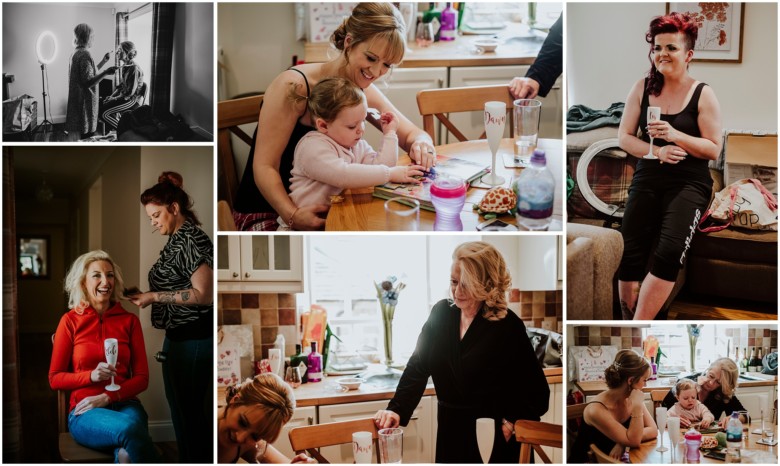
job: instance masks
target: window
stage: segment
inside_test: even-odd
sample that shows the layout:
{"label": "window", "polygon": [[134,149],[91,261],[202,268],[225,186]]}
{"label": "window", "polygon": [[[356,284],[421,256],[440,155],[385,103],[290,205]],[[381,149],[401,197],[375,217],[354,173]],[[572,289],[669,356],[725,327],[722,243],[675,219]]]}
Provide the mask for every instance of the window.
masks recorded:
{"label": "window", "polygon": [[[643,339],[650,335],[656,336],[663,354],[659,370],[666,371],[690,371],[690,342],[687,324],[672,325],[654,326],[642,329]],[[727,330],[737,328],[747,336],[747,325],[733,325],[729,326],[705,324],[701,328],[701,332],[696,344],[695,365],[695,371],[704,371],[712,361],[722,357],[734,357],[734,344],[732,336],[727,335]]]}
{"label": "window", "polygon": [[134,62],[140,67],[144,75],[144,81],[147,85],[146,102],[148,105],[151,92],[151,79],[152,47],[152,5],[149,3],[129,13],[127,29],[128,33],[128,40],[134,42],[137,52]]}

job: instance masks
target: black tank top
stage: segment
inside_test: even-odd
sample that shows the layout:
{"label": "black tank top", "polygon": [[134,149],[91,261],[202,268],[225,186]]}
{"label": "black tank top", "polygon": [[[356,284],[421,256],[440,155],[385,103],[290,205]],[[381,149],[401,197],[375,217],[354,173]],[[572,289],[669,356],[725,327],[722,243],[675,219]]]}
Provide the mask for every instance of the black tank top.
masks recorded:
{"label": "black tank top", "polygon": [[[589,463],[587,454],[590,449],[590,445],[594,444],[603,452],[608,455],[616,443],[596,428],[586,423],[583,417],[582,423],[571,451],[567,463]],[[631,419],[630,416],[627,420],[621,423],[628,430]],[[593,403],[598,403],[606,407],[604,404],[598,401],[593,401]]]}
{"label": "black tank top", "polygon": [[[253,164],[257,133],[257,128],[253,136],[252,144],[246,166],[237,193],[234,210],[241,213],[260,213],[275,212],[273,208],[262,195],[256,185],[253,172]],[[290,193],[290,181],[293,164],[295,147],[303,136],[316,128],[302,124],[299,119],[296,124],[281,157],[279,171],[286,192]],[[301,74],[305,80],[307,98],[310,94],[310,89],[308,81],[304,73],[294,68],[288,68]]]}
{"label": "black tank top", "polygon": [[[661,114],[661,120],[670,123],[676,130],[694,137],[701,137],[701,132],[698,123],[698,105],[701,93],[706,83],[699,83],[694,90],[690,100],[683,110],[675,114]],[[671,166],[675,168],[674,172],[691,176],[700,177],[706,180],[710,178],[708,167],[708,160],[689,156],[675,165],[667,165],[667,168]],[[649,143],[650,139],[645,130],[647,126],[647,109],[649,105],[649,95],[646,88],[647,80],[645,80],[645,88],[642,99],[639,126],[642,130],[642,140]],[[665,168],[656,160],[650,160],[640,159],[637,165],[637,172],[641,169],[647,170],[651,167],[656,170]],[[661,139],[653,139],[653,146],[662,147],[671,143]],[[666,170],[664,174],[671,175],[671,170]]]}

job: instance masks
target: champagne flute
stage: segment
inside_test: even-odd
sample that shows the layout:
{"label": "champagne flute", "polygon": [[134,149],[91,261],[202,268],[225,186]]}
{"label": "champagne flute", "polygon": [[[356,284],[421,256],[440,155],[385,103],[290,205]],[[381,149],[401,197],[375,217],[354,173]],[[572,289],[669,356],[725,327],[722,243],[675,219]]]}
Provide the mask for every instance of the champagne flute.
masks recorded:
{"label": "champagne flute", "polygon": [[676,463],[675,462],[674,458],[675,456],[675,452],[679,443],[681,435],[680,422],[680,417],[668,416],[667,423],[667,427],[669,432],[669,436],[671,444],[672,458],[672,464]]}
{"label": "champagne flute", "polygon": [[668,451],[668,448],[664,447],[663,443],[664,429],[666,428],[667,420],[667,408],[663,407],[657,407],[656,410],[656,419],[660,435],[661,445],[655,450],[659,452],[664,452]]}
{"label": "champagne flute", "polygon": [[506,120],[506,103],[495,101],[485,102],[484,111],[484,116],[485,130],[488,142],[492,155],[492,161],[491,172],[482,177],[482,181],[491,186],[496,186],[504,184],[505,179],[496,174],[496,156],[504,131]]}
{"label": "champagne flute", "polygon": [[490,458],[493,447],[495,432],[495,421],[491,418],[480,418],[476,420],[476,430],[478,447],[483,463],[487,464]]}
{"label": "champagne flute", "polygon": [[[118,340],[114,338],[107,338],[104,342],[104,347],[106,359],[106,362],[110,365],[116,368],[117,361],[118,355]],[[120,386],[114,383],[114,376],[112,376],[110,385],[106,386],[105,389],[109,391],[116,391],[120,389]]]}
{"label": "champagne flute", "polygon": [[[660,107],[649,106],[647,109],[647,123],[658,120],[660,119],[661,111]],[[653,137],[651,134],[650,139],[650,145],[648,153],[642,157],[645,159],[659,159],[652,153],[653,143]]]}

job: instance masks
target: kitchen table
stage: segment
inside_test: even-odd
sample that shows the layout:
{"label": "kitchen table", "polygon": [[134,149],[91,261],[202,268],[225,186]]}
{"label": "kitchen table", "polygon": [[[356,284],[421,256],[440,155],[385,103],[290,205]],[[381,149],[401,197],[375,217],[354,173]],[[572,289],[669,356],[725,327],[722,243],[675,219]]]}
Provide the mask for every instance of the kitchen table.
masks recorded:
{"label": "kitchen table", "polygon": [[[326,222],[326,231],[386,231],[384,206],[385,200],[373,196],[373,188],[348,190],[342,194],[343,201],[332,204]],[[555,180],[555,194],[553,216],[548,231],[562,231],[563,207],[563,160],[562,141],[558,139],[539,139],[538,148],[546,151],[547,166],[551,171]],[[487,140],[475,140],[443,145],[435,147],[438,154],[466,159],[474,159],[485,162],[486,167],[491,165],[491,156]],[[465,204],[461,214],[464,231],[476,231],[476,226],[486,219],[473,210],[473,205],[479,203],[489,188],[472,187],[468,191]],[[504,186],[509,186],[511,181],[521,173],[523,169],[505,168],[503,161],[503,154],[512,154],[514,139],[506,138],[501,141],[496,160],[496,172],[506,179]],[[421,231],[432,231],[436,214],[433,211],[421,209],[419,227]],[[505,214],[498,217],[504,222],[517,225],[514,215]],[[399,158],[399,165],[411,163],[406,154]]]}
{"label": "kitchen table", "polygon": [[[632,463],[653,464],[670,464],[672,459],[671,442],[669,438],[668,431],[664,430],[664,437],[663,444],[671,450],[664,452],[659,452],[655,450],[660,444],[660,436],[653,440],[641,444],[639,448],[630,450],[629,454]],[[759,462],[769,464],[777,464],[777,446],[765,446],[756,442],[761,439],[761,435],[752,433],[756,429],[761,428],[761,422],[757,421],[750,424],[750,433],[743,436],[743,450],[746,459],[754,459],[750,462]],[[686,447],[683,437],[685,432],[683,428],[680,438],[680,443],[674,450],[675,464],[684,464],[685,460]],[[712,458],[705,457],[702,450],[699,462],[708,464],[713,463],[723,464],[724,461]],[[714,434],[704,434],[703,437],[714,437]],[[776,437],[777,431],[776,425],[773,429]],[[771,461],[762,460],[762,457],[771,459]]]}

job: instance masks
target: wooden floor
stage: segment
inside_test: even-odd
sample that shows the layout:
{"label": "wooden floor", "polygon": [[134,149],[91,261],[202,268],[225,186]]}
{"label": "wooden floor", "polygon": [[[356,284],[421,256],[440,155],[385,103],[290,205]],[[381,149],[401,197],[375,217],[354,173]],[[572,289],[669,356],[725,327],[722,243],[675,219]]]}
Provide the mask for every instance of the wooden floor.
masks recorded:
{"label": "wooden floor", "polygon": [[740,300],[708,297],[698,295],[680,294],[670,308],[667,320],[777,320],[777,305]]}
{"label": "wooden floor", "polygon": [[[48,383],[48,373],[52,347],[50,334],[20,334],[20,387],[22,426],[22,463],[56,463],[61,462],[58,450],[57,413],[57,399],[56,392],[52,391]],[[161,442],[156,444],[163,457],[163,463],[175,463],[179,461],[176,442]]]}

